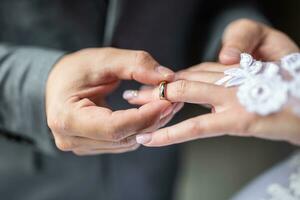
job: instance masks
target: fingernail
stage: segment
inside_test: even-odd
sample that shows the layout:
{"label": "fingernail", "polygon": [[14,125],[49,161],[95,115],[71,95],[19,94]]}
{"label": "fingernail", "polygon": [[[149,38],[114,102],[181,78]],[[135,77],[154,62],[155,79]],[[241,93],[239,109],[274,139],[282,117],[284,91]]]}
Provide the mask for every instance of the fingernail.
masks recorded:
{"label": "fingernail", "polygon": [[141,135],[137,135],[136,138],[136,142],[139,144],[145,144],[150,142],[152,138],[152,135],[150,134],[139,134]]}
{"label": "fingernail", "polygon": [[241,51],[239,49],[235,48],[226,48],[224,52],[224,55],[231,58],[240,59],[240,57]]}
{"label": "fingernail", "polygon": [[129,100],[138,96],[138,91],[136,90],[125,90],[123,93],[123,98],[127,100]]}
{"label": "fingernail", "polygon": [[161,114],[160,119],[164,118],[169,115],[173,112],[173,106],[170,106],[164,110]]}
{"label": "fingernail", "polygon": [[161,74],[166,78],[170,78],[174,77],[175,73],[171,70],[170,69],[163,66],[158,66],[157,68],[156,66],[156,71]]}

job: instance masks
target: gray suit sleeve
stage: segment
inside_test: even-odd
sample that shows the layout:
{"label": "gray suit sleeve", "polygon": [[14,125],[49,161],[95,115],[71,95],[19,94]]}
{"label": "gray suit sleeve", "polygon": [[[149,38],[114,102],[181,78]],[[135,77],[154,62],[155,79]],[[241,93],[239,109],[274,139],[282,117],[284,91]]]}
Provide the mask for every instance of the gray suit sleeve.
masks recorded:
{"label": "gray suit sleeve", "polygon": [[246,3],[242,1],[238,2],[237,4],[233,2],[230,7],[226,8],[222,11],[220,11],[220,14],[216,16],[210,31],[211,34],[210,34],[203,58],[204,61],[215,61],[217,58],[218,53],[221,46],[221,42],[224,29],[225,29],[228,24],[234,21],[242,18],[246,18],[261,22],[267,24],[269,24],[269,22],[260,10],[255,2]]}
{"label": "gray suit sleeve", "polygon": [[1,132],[5,132],[6,134],[31,141],[34,146],[39,150],[45,153],[55,153],[54,149],[53,141],[46,122],[45,109],[45,87],[49,71],[50,71],[52,67],[64,53],[59,51],[42,49],[30,47],[17,47],[0,44],[0,126]]}

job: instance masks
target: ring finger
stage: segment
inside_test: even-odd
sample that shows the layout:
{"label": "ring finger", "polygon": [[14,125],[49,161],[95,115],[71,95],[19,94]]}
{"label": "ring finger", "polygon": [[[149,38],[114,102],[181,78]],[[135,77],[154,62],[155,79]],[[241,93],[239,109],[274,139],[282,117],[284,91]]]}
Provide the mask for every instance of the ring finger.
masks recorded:
{"label": "ring finger", "polygon": [[[226,97],[228,96],[228,89],[213,84],[197,81],[184,80],[180,80],[168,84],[165,91],[165,95],[168,100],[172,102],[183,102],[201,104],[209,104],[217,106],[221,104],[226,101]],[[139,91],[135,91],[136,96],[129,98],[125,98],[129,103],[134,104],[144,104],[151,101],[159,99],[159,88],[156,88],[152,90],[143,91],[145,90]],[[209,95],[213,93],[215,95]]]}
{"label": "ring finger", "polygon": [[181,71],[183,72],[178,72],[176,75],[176,80],[185,80],[196,81],[200,81],[206,83],[214,83],[218,80],[222,78],[224,75],[224,73],[220,72],[202,71],[192,71],[194,72],[188,71]]}

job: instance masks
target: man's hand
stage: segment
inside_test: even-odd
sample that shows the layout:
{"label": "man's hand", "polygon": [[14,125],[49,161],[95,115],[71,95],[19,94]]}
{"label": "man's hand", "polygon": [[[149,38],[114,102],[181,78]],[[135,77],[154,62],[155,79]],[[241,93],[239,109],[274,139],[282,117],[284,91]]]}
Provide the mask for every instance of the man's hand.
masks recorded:
{"label": "man's hand", "polygon": [[299,49],[295,43],[285,34],[279,31],[265,25],[261,23],[247,19],[240,19],[235,21],[228,25],[224,32],[223,37],[223,43],[222,48],[219,55],[219,59],[220,63],[228,65],[229,64],[235,64],[239,62],[240,58],[240,53],[244,52],[249,53],[257,59],[265,61],[274,61],[278,60],[285,55],[295,52],[299,52]]}
{"label": "man's hand", "polygon": [[130,151],[138,148],[134,135],[138,133],[150,132],[155,130],[166,123],[173,115],[174,106],[168,101],[159,100],[143,105],[138,109],[120,110],[114,112],[105,107],[105,96],[113,91],[118,85],[120,80],[135,80],[142,83],[150,85],[158,85],[162,80],[172,81],[174,77],[174,73],[170,70],[159,65],[148,53],[141,51],[122,50],[110,48],[98,48],[94,49],[86,49],[64,56],[54,67],[49,76],[46,91],[46,108],[48,124],[54,136],[57,147],[64,151],[72,151],[78,155],[87,155],[105,153],[118,153]]}

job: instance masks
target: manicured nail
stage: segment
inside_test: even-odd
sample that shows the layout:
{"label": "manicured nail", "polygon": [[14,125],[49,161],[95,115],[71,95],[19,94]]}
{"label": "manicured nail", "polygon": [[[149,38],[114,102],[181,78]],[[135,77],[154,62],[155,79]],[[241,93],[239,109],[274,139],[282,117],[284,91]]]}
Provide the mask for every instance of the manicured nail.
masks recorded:
{"label": "manicured nail", "polygon": [[160,119],[162,119],[169,115],[173,112],[173,106],[170,106],[164,110],[161,114]]}
{"label": "manicured nail", "polygon": [[139,144],[145,144],[150,142],[152,138],[152,135],[150,134],[139,134],[141,135],[137,135],[136,138],[136,142]]}
{"label": "manicured nail", "polygon": [[236,59],[238,59],[239,61],[241,52],[239,49],[235,48],[226,48],[224,52],[223,50],[225,56]]}
{"label": "manicured nail", "polygon": [[156,71],[161,74],[166,78],[170,78],[174,77],[175,73],[171,70],[170,69],[163,66],[158,66],[157,68],[156,66]]}
{"label": "manicured nail", "polygon": [[127,100],[129,100],[138,96],[138,91],[136,90],[127,90],[123,92],[123,98]]}

